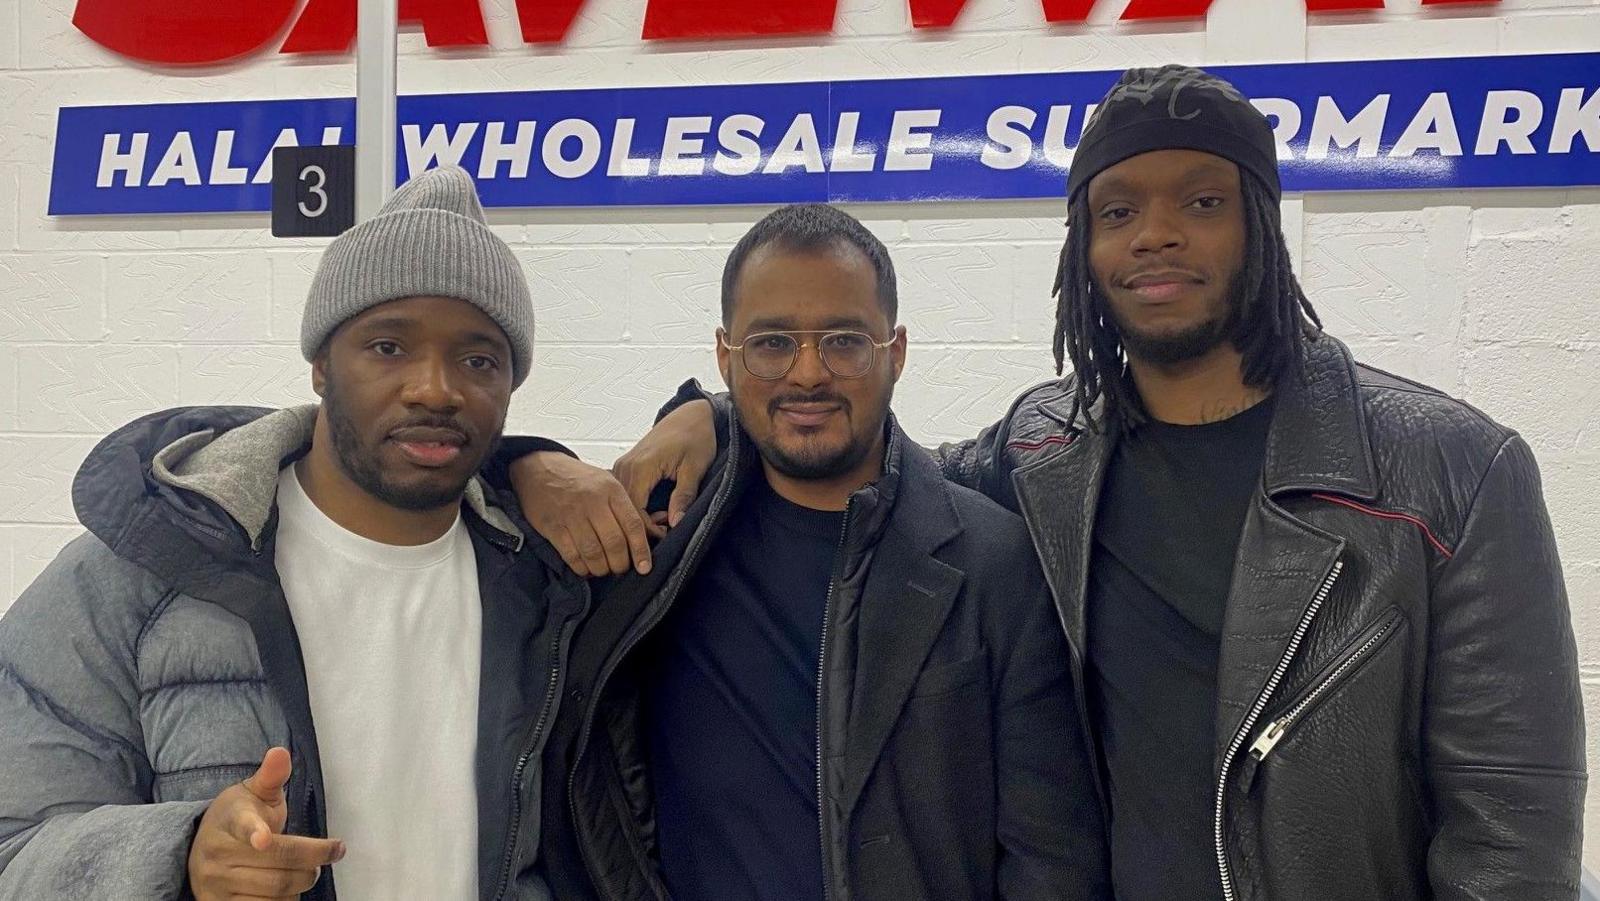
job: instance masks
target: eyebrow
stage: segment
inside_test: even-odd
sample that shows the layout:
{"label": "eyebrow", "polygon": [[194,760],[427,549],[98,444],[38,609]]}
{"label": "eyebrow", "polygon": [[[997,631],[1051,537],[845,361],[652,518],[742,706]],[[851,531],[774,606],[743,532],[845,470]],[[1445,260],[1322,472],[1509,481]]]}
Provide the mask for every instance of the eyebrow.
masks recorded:
{"label": "eyebrow", "polygon": [[[755,320],[748,325],[748,332],[753,333],[765,331],[796,331],[794,319],[786,317],[769,317]],[[844,329],[855,329],[866,330],[867,324],[863,318],[852,316],[838,316],[823,321],[818,330],[825,331]]]}
{"label": "eyebrow", "polygon": [[[1210,178],[1227,178],[1228,172],[1226,167],[1218,163],[1205,162],[1195,164],[1182,171],[1177,181],[1186,185],[1190,182]],[[1122,194],[1139,191],[1142,187],[1122,176],[1112,175],[1097,183],[1097,193],[1107,193]]]}
{"label": "eyebrow", "polygon": [[[388,332],[403,334],[407,334],[415,330],[420,324],[415,318],[391,315],[378,317],[360,324],[360,331],[365,334]],[[457,345],[478,346],[487,346],[503,353],[509,353],[510,349],[509,342],[504,338],[486,331],[473,330],[460,335],[456,340]]]}

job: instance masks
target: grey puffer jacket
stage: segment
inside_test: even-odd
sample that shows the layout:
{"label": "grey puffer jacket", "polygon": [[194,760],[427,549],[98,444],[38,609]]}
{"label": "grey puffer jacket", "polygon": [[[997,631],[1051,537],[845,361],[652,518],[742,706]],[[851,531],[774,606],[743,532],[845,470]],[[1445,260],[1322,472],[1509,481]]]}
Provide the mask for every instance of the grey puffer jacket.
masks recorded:
{"label": "grey puffer jacket", "polygon": [[[292,754],[288,832],[325,835],[322,783],[299,646],[273,563],[278,472],[309,446],[316,407],[271,412],[253,408],[191,408],[148,416],[109,436],[87,458],[74,485],[75,510],[89,532],[70,543],[0,621],[0,899],[143,901],[185,898],[188,848],[199,819],[216,794],[253,772],[268,746],[285,745]],[[477,755],[482,898],[548,898],[535,864],[540,822],[538,755],[558,697],[567,639],[587,604],[587,591],[542,541],[523,532],[476,480],[463,504],[479,571],[484,636]],[[307,898],[333,899],[333,878],[326,872]]]}

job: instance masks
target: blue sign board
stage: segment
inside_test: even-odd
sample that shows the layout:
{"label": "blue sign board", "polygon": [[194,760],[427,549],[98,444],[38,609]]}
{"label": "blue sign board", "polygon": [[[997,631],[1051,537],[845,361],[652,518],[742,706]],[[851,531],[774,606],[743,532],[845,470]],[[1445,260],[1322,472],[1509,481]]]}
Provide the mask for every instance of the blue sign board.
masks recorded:
{"label": "blue sign board", "polygon": [[[1108,71],[820,82],[425,95],[399,97],[398,176],[445,163],[461,164],[476,176],[485,205],[503,207],[961,200],[1059,197],[1082,124],[1119,74]],[[1267,113],[1275,127],[1287,192],[1600,185],[1600,53],[1215,67]],[[354,143],[354,100],[345,98],[62,108],[59,112],[49,211],[53,215],[266,211],[271,201],[271,151],[279,146]]]}

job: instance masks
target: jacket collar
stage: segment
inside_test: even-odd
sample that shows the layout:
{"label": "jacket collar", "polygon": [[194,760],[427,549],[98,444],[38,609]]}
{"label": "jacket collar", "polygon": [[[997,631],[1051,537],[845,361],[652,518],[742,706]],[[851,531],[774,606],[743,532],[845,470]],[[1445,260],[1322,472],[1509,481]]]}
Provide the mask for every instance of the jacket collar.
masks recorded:
{"label": "jacket collar", "polygon": [[[1263,468],[1263,483],[1268,496],[1291,491],[1329,491],[1368,501],[1376,496],[1377,482],[1355,364],[1349,349],[1337,339],[1325,334],[1305,344],[1302,371],[1282,378],[1274,391],[1275,408],[1268,435]],[[1037,406],[1037,412],[1061,423],[1074,434],[1074,452],[1107,459],[1116,442],[1112,430],[1089,428],[1084,417],[1076,414],[1072,391],[1065,390]],[[1095,404],[1096,419],[1102,421],[1103,402]],[[1095,466],[1094,471],[1103,475],[1103,467]]]}
{"label": "jacket collar", "polygon": [[1325,335],[1307,343],[1302,372],[1283,379],[1278,386],[1263,468],[1263,483],[1268,496],[1291,491],[1330,491],[1369,501],[1377,495],[1377,482],[1354,360],[1347,347],[1335,338]]}
{"label": "jacket collar", "polygon": [[[259,550],[275,507],[279,473],[287,461],[299,458],[309,449],[318,409],[314,404],[275,411],[223,432],[210,427],[184,436],[157,451],[150,463],[150,477],[159,484],[192,492],[217,504],[244,530],[253,550]],[[475,476],[467,485],[464,501],[480,519],[519,549],[524,537],[504,511],[491,505],[480,480]]]}

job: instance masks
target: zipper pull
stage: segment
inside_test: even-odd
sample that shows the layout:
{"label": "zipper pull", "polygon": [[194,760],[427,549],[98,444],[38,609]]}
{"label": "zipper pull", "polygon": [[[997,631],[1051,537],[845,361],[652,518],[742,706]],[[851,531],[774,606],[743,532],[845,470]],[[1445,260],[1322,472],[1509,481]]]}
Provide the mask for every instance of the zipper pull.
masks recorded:
{"label": "zipper pull", "polygon": [[1286,718],[1271,722],[1252,745],[1250,749],[1250,756],[1258,762],[1263,760],[1283,737],[1287,725]]}

